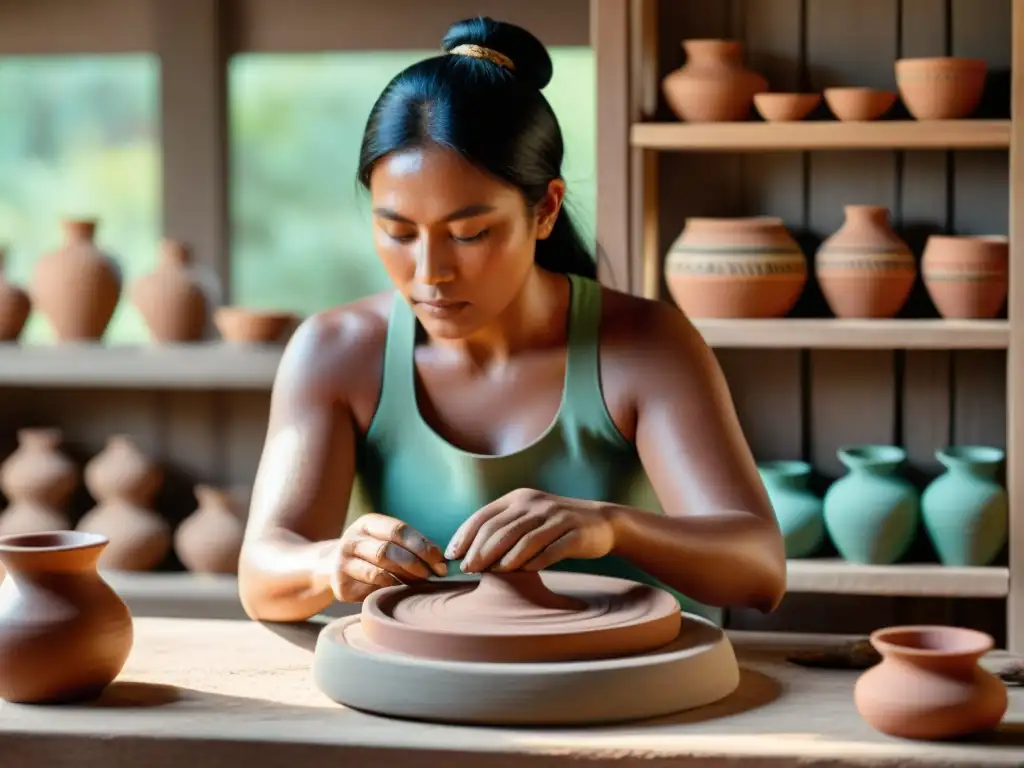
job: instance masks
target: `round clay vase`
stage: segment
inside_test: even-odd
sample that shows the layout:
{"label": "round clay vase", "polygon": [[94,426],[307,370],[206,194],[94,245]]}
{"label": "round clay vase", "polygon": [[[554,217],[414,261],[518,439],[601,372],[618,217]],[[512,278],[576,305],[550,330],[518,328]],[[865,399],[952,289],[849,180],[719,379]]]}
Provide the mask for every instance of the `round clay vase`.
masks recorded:
{"label": "round clay vase", "polygon": [[958,57],[899,58],[895,63],[895,74],[898,89],[903,102],[910,114],[918,120],[962,119],[970,117],[979,105],[984,89],[988,66],[984,60]]}
{"label": "round clay vase", "polygon": [[97,560],[107,541],[101,536],[68,530],[0,537],[0,562],[8,573],[0,589],[0,698],[8,702],[41,704],[81,702],[97,698],[120,673],[133,646],[133,621],[127,606],[97,572]]}
{"label": "round clay vase", "polygon": [[98,504],[82,517],[77,526],[77,530],[101,534],[110,541],[99,561],[99,568],[123,571],[146,571],[157,567],[171,549],[171,528],[165,519],[151,508],[163,481],[163,470],[145,456],[128,435],[114,435],[108,439],[106,447],[85,466],[85,485]]}
{"label": "round clay vase", "polygon": [[913,254],[905,242],[895,233],[890,224],[888,209],[882,206],[862,205],[849,205],[844,208],[845,220],[840,229],[822,243],[815,257],[815,272],[823,294],[832,312],[838,318],[892,318],[904,307],[916,279],[916,267]]}
{"label": "round clay vase", "polygon": [[840,556],[852,563],[882,565],[896,563],[907,551],[915,538],[920,520],[920,497],[916,487],[896,473],[907,456],[901,447],[887,445],[863,445],[839,449],[837,456],[850,472],[830,486],[824,495],[823,514],[827,531]]}
{"label": "round clay vase", "polygon": [[209,301],[199,277],[195,274],[192,252],[185,244],[167,238],[162,245],[160,263],[154,271],[140,278],[130,288],[130,299],[142,317],[154,341],[158,343],[180,343],[195,342],[202,339],[207,319]]}
{"label": "round clay vase", "polygon": [[812,468],[808,463],[800,461],[770,461],[758,463],[758,469],[783,535],[787,558],[803,558],[813,555],[820,549],[826,538],[822,500],[808,488]]}
{"label": "round clay vase", "polygon": [[1008,533],[1008,495],[996,478],[1005,458],[1004,450],[995,447],[962,445],[948,447],[935,453],[937,458],[947,470],[927,486],[922,495],[921,506],[924,526],[941,562],[950,566],[984,566],[990,564],[1006,544]]}
{"label": "round clay vase", "polygon": [[665,277],[669,291],[677,305],[691,318],[782,318],[793,308],[806,283],[808,275],[807,259],[780,219],[772,217],[747,218],[690,218],[670,248],[665,265]]}
{"label": "round clay vase", "polygon": [[768,90],[767,79],[743,65],[741,43],[735,40],[713,39],[683,40],[682,46],[686,54],[686,64],[667,75],[662,82],[663,93],[670,108],[682,120],[695,123],[741,121],[749,118],[754,95]]}
{"label": "round clay vase", "polygon": [[101,339],[118,305],[122,282],[120,271],[113,259],[95,245],[96,222],[92,220],[71,220],[64,223],[64,244],[60,249],[43,257],[36,266],[31,281],[30,292],[33,304],[46,318],[59,342],[96,341]]}
{"label": "round clay vase", "polygon": [[221,489],[206,485],[197,485],[194,490],[198,503],[197,509],[179,525],[174,534],[174,547],[176,555],[189,571],[196,573],[236,574],[244,535],[245,526],[243,521],[244,493],[242,489]]}
{"label": "round clay vase", "polygon": [[882,657],[882,661],[862,674],[855,683],[854,700],[857,710],[867,723],[880,732],[898,738],[929,740],[954,739],[992,731],[1000,725],[1008,707],[1008,697],[1005,685],[1000,679],[980,666],[978,660],[993,648],[994,638],[980,631],[950,626],[905,626],[880,629],[871,634],[870,641]]}
{"label": "round clay vase", "polygon": [[1000,236],[946,236],[934,235],[929,237],[923,253],[921,267],[922,278],[931,299],[942,317],[953,319],[993,319],[999,312],[1007,299],[1009,276],[1009,249],[1008,238]]}
{"label": "round clay vase", "polygon": [[17,341],[27,321],[31,311],[31,302],[27,292],[5,278],[5,262],[6,252],[0,247],[0,343]]}
{"label": "round clay vase", "polygon": [[59,450],[63,435],[60,430],[52,428],[28,428],[17,431],[18,447],[0,467],[0,491],[10,503],[0,516],[0,535],[23,534],[65,529],[71,526],[65,509],[80,480],[79,468]]}

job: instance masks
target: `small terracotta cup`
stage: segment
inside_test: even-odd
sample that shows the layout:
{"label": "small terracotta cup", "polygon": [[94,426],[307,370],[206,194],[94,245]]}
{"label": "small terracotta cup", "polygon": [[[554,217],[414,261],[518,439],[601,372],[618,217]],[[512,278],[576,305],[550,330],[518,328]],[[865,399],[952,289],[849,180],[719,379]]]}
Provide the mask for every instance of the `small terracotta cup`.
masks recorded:
{"label": "small terracotta cup", "polygon": [[828,88],[824,90],[824,98],[829,108],[839,121],[870,121],[879,119],[892,108],[898,95],[892,91],[877,90],[865,87],[856,86]]}
{"label": "small terracotta cup", "polygon": [[758,93],[753,97],[756,110],[768,122],[789,122],[802,120],[821,102],[821,95],[812,93]]}
{"label": "small terracotta cup", "polygon": [[214,324],[225,341],[248,344],[264,344],[283,343],[295,329],[299,321],[298,315],[289,312],[253,309],[233,306],[226,306],[217,308],[214,314]]}

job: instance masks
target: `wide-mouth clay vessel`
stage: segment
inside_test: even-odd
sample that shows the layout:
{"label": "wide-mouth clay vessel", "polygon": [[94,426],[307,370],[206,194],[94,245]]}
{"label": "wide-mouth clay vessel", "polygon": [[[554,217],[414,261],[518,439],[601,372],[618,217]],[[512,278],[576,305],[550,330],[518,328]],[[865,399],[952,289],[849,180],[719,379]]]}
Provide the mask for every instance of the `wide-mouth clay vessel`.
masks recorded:
{"label": "wide-mouth clay vessel", "polygon": [[894,66],[897,85],[901,98],[911,115],[918,120],[962,119],[970,117],[978,107],[984,91],[988,67],[984,60],[952,56],[897,59]]}
{"label": "wide-mouth clay vessel", "polygon": [[768,122],[791,122],[803,120],[808,115],[818,106],[822,99],[821,93],[797,93],[763,92],[754,95],[753,100],[757,112]]}
{"label": "wide-mouth clay vessel", "polygon": [[360,614],[333,621],[319,636],[314,659],[314,678],[321,691],[339,704],[380,714],[443,722],[487,724],[583,724],[655,717],[709,704],[731,694],[739,684],[739,670],[733,649],[722,630],[702,618],[683,614],[675,597],[662,589],[622,579],[587,574],[546,572],[485,573],[478,578],[450,578],[381,589],[364,600]]}
{"label": "wide-mouth clay vessel", "polygon": [[884,116],[896,102],[897,92],[874,89],[860,86],[826,88],[822,94],[830,110],[838,120],[859,122],[876,120]]}

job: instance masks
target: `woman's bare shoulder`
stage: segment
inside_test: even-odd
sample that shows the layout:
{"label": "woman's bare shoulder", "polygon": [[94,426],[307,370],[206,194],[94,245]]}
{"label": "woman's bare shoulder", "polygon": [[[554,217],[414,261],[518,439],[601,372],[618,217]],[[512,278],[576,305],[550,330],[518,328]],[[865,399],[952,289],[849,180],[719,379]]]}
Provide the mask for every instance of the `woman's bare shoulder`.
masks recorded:
{"label": "woman's bare shoulder", "polygon": [[622,346],[644,353],[673,352],[678,355],[703,344],[700,334],[690,321],[675,305],[663,300],[653,300],[637,296],[604,286],[603,290],[601,335],[603,348]]}

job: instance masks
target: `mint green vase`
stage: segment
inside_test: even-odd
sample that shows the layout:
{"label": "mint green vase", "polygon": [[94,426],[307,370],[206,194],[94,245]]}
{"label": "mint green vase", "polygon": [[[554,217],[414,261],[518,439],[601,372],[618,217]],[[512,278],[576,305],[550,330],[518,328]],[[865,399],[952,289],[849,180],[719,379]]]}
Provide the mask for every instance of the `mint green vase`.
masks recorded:
{"label": "mint green vase", "polygon": [[822,511],[822,500],[808,488],[812,468],[808,463],[800,461],[770,461],[758,463],[758,470],[769,497],[784,538],[787,558],[802,558],[814,555],[823,543],[826,535]]}
{"label": "mint green vase", "polygon": [[901,560],[916,536],[920,519],[920,495],[912,484],[897,473],[906,458],[906,452],[900,447],[888,445],[862,445],[843,448],[837,452],[838,459],[849,469],[848,474],[833,483],[826,492],[823,501],[825,526],[833,543],[844,560],[861,564],[891,564]]}
{"label": "mint green vase", "polygon": [[1008,494],[995,478],[1005,458],[1005,452],[999,448],[983,446],[952,446],[935,452],[936,457],[947,471],[929,484],[923,494],[921,503],[924,525],[941,563],[952,566],[981,566],[990,564],[1006,543],[1008,534]]}

